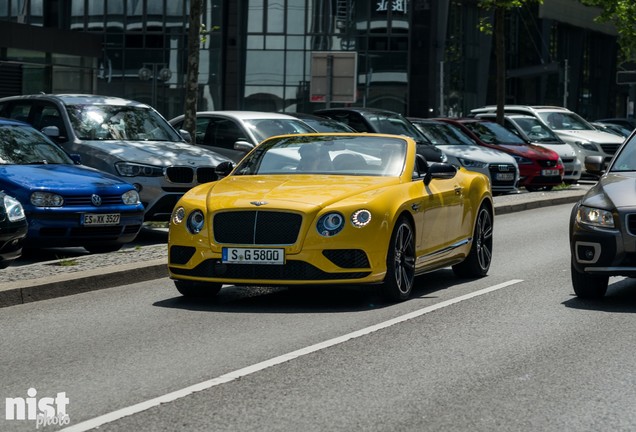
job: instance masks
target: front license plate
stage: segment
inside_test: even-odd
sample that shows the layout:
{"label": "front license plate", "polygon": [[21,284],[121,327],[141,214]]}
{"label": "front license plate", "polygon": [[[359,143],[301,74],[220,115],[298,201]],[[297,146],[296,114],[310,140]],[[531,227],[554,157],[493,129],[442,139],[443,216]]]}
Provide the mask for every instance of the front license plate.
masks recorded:
{"label": "front license plate", "polygon": [[496,173],[496,180],[503,181],[507,181],[514,180],[514,173]]}
{"label": "front license plate", "polygon": [[285,263],[285,254],[284,249],[260,248],[222,248],[222,263],[245,264],[262,264],[281,265]]}
{"label": "front license plate", "polygon": [[552,170],[546,169],[548,170],[542,170],[542,176],[557,176],[560,174],[559,170]]}
{"label": "front license plate", "polygon": [[119,224],[120,220],[120,214],[82,214],[82,225],[115,225]]}

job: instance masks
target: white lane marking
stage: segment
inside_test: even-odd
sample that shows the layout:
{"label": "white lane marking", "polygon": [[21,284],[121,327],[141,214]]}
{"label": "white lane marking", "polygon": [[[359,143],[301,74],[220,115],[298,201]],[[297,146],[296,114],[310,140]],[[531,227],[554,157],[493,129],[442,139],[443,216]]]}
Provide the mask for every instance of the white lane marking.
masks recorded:
{"label": "white lane marking", "polygon": [[342,343],[415,318],[442,308],[516,284],[523,281],[515,279],[436,304],[357,331],[316,344],[249,366],[194,385],[130,406],[84,421],[60,430],[59,432],[83,432],[120,419],[187,396],[193,393],[208,389],[240,378],[265,369]]}

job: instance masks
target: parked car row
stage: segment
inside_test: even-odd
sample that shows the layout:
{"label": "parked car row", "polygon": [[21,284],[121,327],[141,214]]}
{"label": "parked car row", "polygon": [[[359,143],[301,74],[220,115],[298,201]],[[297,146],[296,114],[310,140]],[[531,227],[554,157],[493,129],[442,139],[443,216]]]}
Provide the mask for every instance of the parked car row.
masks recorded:
{"label": "parked car row", "polygon": [[[550,107],[506,107],[505,127],[496,124],[491,106],[473,110],[473,119],[433,119],[407,118],[391,111],[368,108],[339,108],[318,110],[314,113],[276,113],[245,111],[198,111],[194,138],[183,130],[184,115],[168,121],[150,106],[121,98],[90,95],[52,95],[40,94],[0,98],[0,117],[8,118],[0,123],[0,161],[2,200],[13,216],[4,218],[0,223],[17,222],[29,228],[9,241],[0,236],[0,267],[14,259],[22,246],[82,246],[90,252],[114,251],[136,237],[144,221],[169,220],[177,201],[194,186],[218,179],[217,167],[236,162],[269,137],[292,134],[339,133],[374,133],[409,136],[416,142],[416,153],[429,163],[447,162],[489,176],[493,193],[508,193],[522,186],[529,190],[549,189],[563,182],[576,183],[581,175],[580,153],[591,150],[592,143],[579,140],[573,146],[562,139],[566,134],[548,126]],[[600,145],[594,148],[609,153],[617,143]],[[573,121],[585,122],[571,112]]]}

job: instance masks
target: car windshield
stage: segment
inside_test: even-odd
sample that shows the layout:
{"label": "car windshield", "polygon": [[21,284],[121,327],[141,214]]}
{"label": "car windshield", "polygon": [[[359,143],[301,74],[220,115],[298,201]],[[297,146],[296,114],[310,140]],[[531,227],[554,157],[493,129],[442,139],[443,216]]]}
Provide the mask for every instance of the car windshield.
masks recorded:
{"label": "car windshield", "polygon": [[315,133],[316,131],[300,120],[292,119],[250,119],[244,121],[245,125],[250,129],[257,139],[260,142],[268,138],[279,135],[310,133]]}
{"label": "car windshield", "polygon": [[521,145],[525,144],[525,141],[506,128],[496,123],[488,121],[484,121],[480,122],[467,122],[463,124],[480,138],[479,139],[485,143],[492,144],[498,144]]}
{"label": "car windshield", "polygon": [[538,113],[542,120],[553,130],[596,130],[592,125],[575,113],[567,112],[542,111]]}
{"label": "car windshield", "polygon": [[611,166],[610,172],[617,172],[636,171],[636,136],[632,136],[630,140],[620,149],[619,153],[615,155],[615,159]]}
{"label": "car windshield", "polygon": [[316,135],[312,136],[282,137],[268,140],[260,145],[241,161],[235,170],[233,175],[292,174],[321,174],[344,175],[385,176],[399,176],[403,169],[407,145],[404,139],[372,136]]}
{"label": "car windshield", "polygon": [[528,137],[528,138],[534,142],[540,142],[561,143],[565,144],[552,130],[548,128],[537,119],[533,117],[526,118],[514,118],[514,122],[520,127]]}
{"label": "car windshield", "polygon": [[415,138],[422,138],[422,134],[412,123],[398,115],[379,114],[373,113],[371,114],[365,114],[366,119],[374,126],[374,129],[381,133],[403,135]]}
{"label": "car windshield", "polygon": [[417,128],[435,145],[476,145],[476,143],[469,137],[463,133],[460,129],[453,125],[440,123],[414,123]]}
{"label": "car windshield", "polygon": [[72,160],[62,149],[36,130],[29,127],[8,125],[0,126],[0,164],[24,165],[33,164],[73,164]]}
{"label": "car windshield", "polygon": [[84,140],[115,140],[168,141],[182,141],[182,139],[176,132],[160,115],[150,108],[137,106],[107,105],[85,104],[87,105],[70,105],[66,107],[74,130],[78,138]]}
{"label": "car windshield", "polygon": [[303,121],[319,132],[355,132],[355,130],[351,128],[347,125],[343,123],[334,120],[328,119],[311,119],[305,118]]}

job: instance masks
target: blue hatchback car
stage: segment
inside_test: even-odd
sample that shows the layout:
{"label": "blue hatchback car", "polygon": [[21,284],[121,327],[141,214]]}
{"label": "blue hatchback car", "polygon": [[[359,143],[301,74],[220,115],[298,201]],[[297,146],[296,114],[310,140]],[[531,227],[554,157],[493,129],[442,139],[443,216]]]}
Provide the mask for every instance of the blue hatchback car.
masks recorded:
{"label": "blue hatchback car", "polygon": [[28,231],[24,247],[40,248],[47,247],[73,247],[80,246],[93,253],[114,251],[120,249],[122,245],[135,239],[142,226],[144,214],[144,208],[133,185],[123,181],[115,176],[81,165],[43,134],[25,123],[0,118],[0,188],[21,202],[28,221]]}

